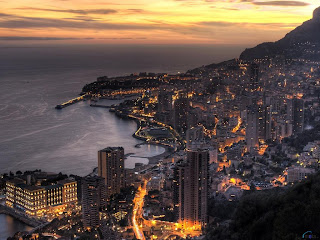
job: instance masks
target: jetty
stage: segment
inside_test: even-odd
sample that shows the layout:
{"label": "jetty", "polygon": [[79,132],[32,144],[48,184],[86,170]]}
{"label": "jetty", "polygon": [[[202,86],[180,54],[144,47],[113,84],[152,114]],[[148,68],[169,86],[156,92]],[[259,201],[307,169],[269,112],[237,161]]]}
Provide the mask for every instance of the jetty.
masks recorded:
{"label": "jetty", "polygon": [[90,95],[89,94],[85,94],[81,96],[70,100],[61,104],[58,105],[54,108],[58,109],[62,109],[73,104],[84,100],[90,98]]}

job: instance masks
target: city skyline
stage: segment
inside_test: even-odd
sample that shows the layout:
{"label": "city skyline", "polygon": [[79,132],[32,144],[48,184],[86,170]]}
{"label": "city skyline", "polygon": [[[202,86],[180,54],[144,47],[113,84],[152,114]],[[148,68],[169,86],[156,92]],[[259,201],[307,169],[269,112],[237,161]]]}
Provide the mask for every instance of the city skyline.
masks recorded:
{"label": "city skyline", "polygon": [[[65,5],[61,9],[54,1],[26,7],[20,1],[6,5],[13,12],[0,13],[0,27],[15,30],[9,34],[33,34],[0,37],[0,41],[12,44],[2,46],[3,64],[0,68],[3,82],[0,111],[1,135],[0,146],[0,240],[69,239],[139,240],[228,239],[232,240],[255,239],[296,239],[320,236],[320,217],[318,213],[320,194],[320,64],[320,9],[302,1],[234,0],[162,0],[152,3],[142,1],[114,3],[94,2],[89,5],[86,1],[61,0]],[[205,65],[200,53],[202,47],[209,56],[223,54],[222,62]],[[257,40],[258,46],[245,49],[238,58],[230,59],[228,53],[239,54],[235,49],[243,44],[249,46]],[[281,33],[284,28],[287,33],[283,38],[277,37],[275,42],[264,42]],[[304,23],[305,10],[312,7],[313,13]],[[115,63],[120,65],[118,74],[114,76],[108,72],[117,69]],[[221,14],[207,15],[206,8]],[[202,43],[213,40],[210,48]],[[181,71],[177,64],[186,60]],[[300,25],[291,30],[297,20]],[[121,34],[135,37],[116,37]],[[144,70],[136,72],[140,65]],[[96,80],[88,82],[88,76]],[[59,47],[52,42],[64,44]]]}
{"label": "city skyline", "polygon": [[310,19],[313,11],[319,4],[315,1],[281,1],[259,0],[220,0],[216,1],[204,0],[164,0],[153,2],[142,0],[117,2],[112,0],[106,2],[102,1],[71,0],[67,1],[40,1],[34,0],[20,1],[1,1],[2,9],[0,13],[0,42],[7,44],[11,44],[74,43],[96,44],[101,43],[134,44],[245,44],[250,46],[261,42],[278,40],[301,23]]}

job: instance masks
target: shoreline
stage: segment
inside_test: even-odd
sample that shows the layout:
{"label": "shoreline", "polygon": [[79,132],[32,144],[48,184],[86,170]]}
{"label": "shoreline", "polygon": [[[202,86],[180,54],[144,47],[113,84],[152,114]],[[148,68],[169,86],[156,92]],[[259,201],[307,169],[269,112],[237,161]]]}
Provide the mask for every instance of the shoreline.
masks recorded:
{"label": "shoreline", "polygon": [[29,217],[23,214],[21,214],[14,210],[3,205],[0,205],[0,214],[2,214],[10,216],[15,219],[20,221],[30,227],[35,228],[43,224],[35,219]]}
{"label": "shoreline", "polygon": [[137,132],[141,126],[140,121],[134,118],[130,118],[135,120],[137,124],[137,129],[135,133],[132,134],[132,137],[142,141],[144,142],[138,145],[151,145],[163,147],[166,150],[162,153],[154,156],[148,157],[147,156],[148,162],[149,160],[148,164],[158,164],[159,162],[162,158],[164,159],[172,155],[172,148],[162,144],[161,143],[147,142],[144,138],[136,136],[136,132]]}
{"label": "shoreline", "polygon": [[136,132],[137,132],[141,125],[139,120],[131,116],[127,115],[123,115],[117,114],[115,112],[115,116],[122,119],[127,120],[131,120],[135,121],[137,125],[137,129],[132,135],[133,138],[143,141],[143,142],[136,145],[136,146],[145,145],[152,145],[162,147],[166,150],[162,153],[154,156],[148,157],[144,157],[148,159],[148,164],[146,165],[153,165],[158,164],[161,159],[164,159],[170,156],[173,152],[173,148],[167,146],[160,143],[151,142],[147,142],[146,139],[142,138],[143,137],[136,136]]}

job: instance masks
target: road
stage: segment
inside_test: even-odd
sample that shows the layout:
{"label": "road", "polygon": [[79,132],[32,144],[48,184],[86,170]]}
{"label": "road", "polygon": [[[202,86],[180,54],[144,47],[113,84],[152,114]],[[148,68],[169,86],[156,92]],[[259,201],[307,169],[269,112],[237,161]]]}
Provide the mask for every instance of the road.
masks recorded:
{"label": "road", "polygon": [[146,179],[141,187],[139,188],[137,193],[133,201],[134,205],[133,212],[132,220],[133,228],[135,235],[137,239],[145,240],[146,239],[143,232],[142,228],[140,228],[138,221],[138,220],[142,218],[142,214],[144,201],[144,198],[147,193],[146,186],[148,181]]}
{"label": "road", "polygon": [[195,226],[187,228],[183,227],[178,223],[164,221],[158,220],[147,220],[143,218],[143,214],[144,198],[147,194],[146,185],[147,187],[148,180],[145,180],[142,186],[139,188],[133,201],[134,205],[132,219],[133,228],[136,238],[142,240],[146,240],[146,238],[143,231],[143,227],[149,229],[153,228],[162,229],[159,231],[154,231],[157,237],[156,239],[166,239],[170,236],[176,235],[184,238],[188,236],[193,237],[202,235],[201,229]]}

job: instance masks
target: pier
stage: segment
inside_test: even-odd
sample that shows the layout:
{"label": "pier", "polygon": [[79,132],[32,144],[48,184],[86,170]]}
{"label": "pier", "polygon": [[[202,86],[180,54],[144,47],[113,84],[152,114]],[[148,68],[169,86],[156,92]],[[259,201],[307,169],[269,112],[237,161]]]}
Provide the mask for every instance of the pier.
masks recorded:
{"label": "pier", "polygon": [[60,104],[55,107],[57,109],[62,109],[73,104],[84,100],[90,97],[90,95],[86,94],[85,94],[81,96],[70,100],[64,103]]}

